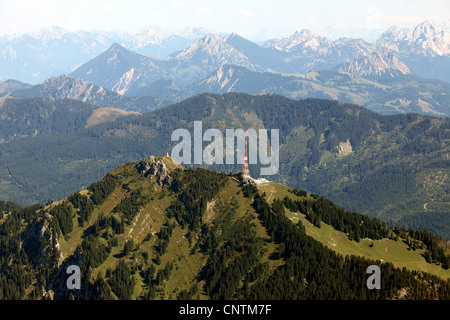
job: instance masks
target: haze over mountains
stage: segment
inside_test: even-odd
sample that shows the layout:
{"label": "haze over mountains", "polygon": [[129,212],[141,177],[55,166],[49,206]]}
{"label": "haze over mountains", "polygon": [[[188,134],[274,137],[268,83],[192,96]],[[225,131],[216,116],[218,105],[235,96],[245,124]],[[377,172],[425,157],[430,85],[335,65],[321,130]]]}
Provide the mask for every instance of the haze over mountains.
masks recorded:
{"label": "haze over mountains", "polygon": [[[295,99],[312,97],[334,99],[362,105],[372,110],[383,113],[415,112],[433,115],[449,115],[448,77],[450,68],[450,42],[447,30],[438,31],[427,21],[406,32],[394,27],[390,28],[374,43],[368,43],[361,39],[341,38],[334,41],[303,29],[284,39],[272,39],[259,46],[235,33],[226,35],[209,32],[205,29],[187,29],[176,32],[150,26],[133,37],[125,33],[107,37],[104,33],[94,37],[94,32],[76,36],[56,27],[29,38],[33,43],[39,40],[49,60],[53,52],[51,48],[70,48],[74,51],[81,50],[90,42],[89,50],[77,55],[79,59],[89,60],[68,74],[75,79],[69,90],[62,90],[59,74],[45,81],[39,87],[10,94],[16,97],[44,96],[51,98],[71,98],[104,106],[116,107],[129,111],[147,112],[202,92],[221,93],[225,92],[266,93],[282,94]],[[0,95],[17,89],[30,89],[27,84],[12,86],[12,81],[2,83]],[[166,48],[165,54],[169,52],[169,47],[176,51],[164,57],[142,55]],[[145,106],[122,96],[148,96]],[[116,97],[107,99],[101,97],[97,87],[116,93]],[[2,64],[3,68],[13,68],[17,55],[9,55],[10,62]],[[12,49],[11,44],[5,44],[3,59]],[[11,41],[15,43],[28,43],[25,36]],[[69,93],[75,91],[82,92],[89,84],[91,89],[82,95]],[[86,56],[95,51],[101,52],[90,61]],[[53,69],[37,63],[36,67],[49,71]],[[32,58],[44,61],[38,53]],[[51,59],[53,65],[58,64],[58,59]],[[33,65],[35,61],[30,61],[22,66]],[[13,70],[18,79],[21,71]],[[117,42],[127,42],[126,48]],[[20,53],[26,55],[30,47]],[[118,41],[107,47],[114,39]],[[44,94],[42,86],[47,88]],[[70,61],[70,56],[64,60]]]}
{"label": "haze over mountains", "polygon": [[172,30],[154,26],[147,26],[134,35],[125,31],[106,32],[100,31],[86,31],[70,32],[59,27],[52,27],[44,29],[39,32],[14,36],[6,36],[0,37],[0,80],[15,79],[34,84],[39,83],[50,77],[59,75],[63,73],[69,73],[84,63],[98,55],[107,49],[114,43],[120,43],[143,54],[159,56],[163,57],[175,51],[180,50],[192,42],[204,36],[206,30],[199,28],[187,28],[183,30]]}
{"label": "haze over mountains", "polygon": [[[427,68],[433,63],[448,67],[450,40],[448,30],[436,30],[432,24],[426,21],[406,31],[393,26],[387,30],[372,44],[361,39],[341,38],[334,41],[307,30],[298,31],[286,38],[268,40],[260,46],[250,41],[245,41],[235,34],[227,35],[212,34],[206,28],[187,28],[183,30],[172,30],[150,25],[134,35],[123,31],[112,32],[90,31],[69,32],[61,28],[55,27],[45,29],[38,33],[1,37],[0,42],[1,80],[14,79],[35,84],[43,81],[49,77],[71,72],[84,63],[110,48],[112,44],[117,43],[138,54],[162,57],[177,56],[182,60],[191,59],[195,52],[206,51],[213,53],[215,49],[220,49],[220,59],[224,63],[237,64],[249,67],[249,62],[241,54],[250,59],[252,65],[261,67],[268,71],[303,73],[312,70],[330,69],[341,63],[364,57],[384,47],[389,48],[415,72],[427,78],[437,78],[449,82],[449,73],[441,68]],[[299,63],[285,63],[286,59],[294,60]],[[282,68],[287,66],[296,66],[293,70]],[[232,46],[237,52],[230,49],[224,43]],[[194,43],[206,37],[203,42]],[[278,65],[273,60],[279,60]]]}
{"label": "haze over mountains", "polygon": [[[0,167],[3,184],[17,186],[16,195],[22,192],[27,201],[54,198],[63,190],[59,184],[71,177],[52,177],[58,184],[41,188],[37,195],[34,182],[29,181],[31,176],[18,161],[14,166],[8,159],[22,158],[29,162],[32,154],[39,168],[33,181],[43,178],[42,183],[48,185],[48,175],[68,166],[59,156],[68,152],[72,168],[83,165],[82,173],[73,171],[69,175],[78,177],[64,187],[71,190],[99,178],[99,174],[124,160],[133,160],[136,155],[144,156],[142,145],[148,146],[148,137],[155,139],[160,121],[168,117],[172,123],[171,115],[166,113],[181,107],[163,108],[173,103],[185,101],[190,97],[202,93],[222,94],[233,92],[252,94],[280,95],[294,100],[317,98],[335,102],[359,105],[381,114],[414,113],[443,117],[450,115],[450,84],[442,80],[431,79],[419,74],[413,63],[404,62],[418,59],[424,63],[449,63],[447,31],[436,31],[431,24],[425,22],[406,32],[390,27],[374,45],[359,39],[343,38],[333,41],[304,30],[283,39],[273,39],[260,46],[234,33],[227,35],[212,33],[202,29],[193,29],[175,36],[192,39],[205,33],[203,37],[163,58],[145,56],[116,43],[69,74],[61,74],[34,85],[11,79],[0,84],[0,102],[4,124],[1,149],[2,163]],[[291,163],[287,172],[282,171],[283,182],[298,183],[297,175],[306,167],[309,173],[315,165],[319,165],[318,175],[327,174],[329,168],[320,167],[320,163]],[[125,125],[113,119],[129,116],[133,111],[142,114],[162,108],[160,120],[152,120],[155,128],[134,124],[143,121],[138,115]],[[171,32],[157,36],[154,31],[147,30],[133,46],[137,49],[157,45],[175,35]],[[306,149],[298,153],[295,157],[308,159],[327,137],[317,138]],[[79,107],[85,110],[81,120],[60,128],[55,122],[62,116],[71,121]],[[314,187],[318,193],[336,197],[337,189],[328,189],[316,181],[315,175],[309,187]],[[85,129],[106,121],[112,121],[111,127],[93,134]],[[157,144],[161,145],[155,154],[166,154],[168,145],[162,140],[171,138],[166,131]],[[422,140],[415,139],[410,145],[397,147],[403,151],[413,149],[420,153]],[[438,144],[448,134],[445,126],[439,129],[433,151],[439,150]],[[70,35],[56,28],[55,33],[64,41]],[[53,35],[44,34],[40,36],[50,43]],[[4,195],[10,198],[13,192],[9,186]],[[37,157],[37,146],[46,152]],[[78,140],[77,151],[71,151],[75,146],[72,140]],[[343,149],[347,147],[346,137],[342,137]],[[58,156],[51,160],[50,156],[56,149]],[[325,181],[333,181],[337,177],[332,175]],[[64,104],[70,104],[73,108],[63,109]],[[423,135],[431,134],[432,125]],[[40,122],[45,124],[46,130],[39,127]],[[105,144],[113,136],[112,145]],[[124,33],[123,39],[133,40]],[[66,99],[77,100],[83,104],[72,102]],[[355,201],[347,199],[346,206]],[[358,126],[363,126],[361,120],[357,119]]]}
{"label": "haze over mountains", "polygon": [[[129,111],[133,111],[141,113],[148,112],[168,105],[170,102],[163,99],[146,96],[138,97],[132,97],[124,96],[118,93],[87,82],[83,80],[70,77],[66,75],[49,78],[41,84],[33,86],[22,84],[16,84],[14,88],[19,88],[8,94],[8,97],[21,98],[27,98],[42,97],[52,99],[71,99],[81,101],[99,107],[112,107]],[[12,86],[11,81],[7,81],[8,87]]]}

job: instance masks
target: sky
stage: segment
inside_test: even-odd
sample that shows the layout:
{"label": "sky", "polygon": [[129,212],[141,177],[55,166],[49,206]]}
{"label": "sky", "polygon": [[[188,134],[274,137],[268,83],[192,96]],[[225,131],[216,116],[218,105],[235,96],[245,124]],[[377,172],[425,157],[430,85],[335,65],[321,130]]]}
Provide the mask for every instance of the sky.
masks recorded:
{"label": "sky", "polygon": [[344,36],[371,38],[375,37],[392,25],[396,25],[401,28],[410,28],[427,19],[438,27],[450,27],[450,0],[431,0],[427,1],[409,0],[317,0],[310,1],[277,0],[120,0],[0,0],[0,35],[8,35],[35,32],[50,26],[58,26],[70,31],[87,30],[98,30],[105,31],[122,30],[135,33],[148,25],[157,25],[172,29],[181,29],[187,27],[204,27],[213,31],[229,33],[235,32],[250,39],[256,40],[276,36],[286,36],[297,30],[308,29],[321,35],[333,38]]}

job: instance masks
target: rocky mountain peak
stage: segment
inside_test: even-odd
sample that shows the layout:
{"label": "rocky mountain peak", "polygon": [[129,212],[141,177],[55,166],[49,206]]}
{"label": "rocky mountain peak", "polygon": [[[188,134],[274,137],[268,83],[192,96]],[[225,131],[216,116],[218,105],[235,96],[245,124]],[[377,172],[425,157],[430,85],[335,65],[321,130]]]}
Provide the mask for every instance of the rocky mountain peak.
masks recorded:
{"label": "rocky mountain peak", "polygon": [[301,40],[303,41],[308,40],[312,38],[318,36],[312,32],[308,29],[304,29],[300,31],[296,31],[291,37],[291,38]]}
{"label": "rocky mountain peak", "polygon": [[[60,75],[55,77],[52,77],[44,81],[45,86],[46,85],[51,84],[62,83],[66,83],[75,81],[75,78],[73,78],[65,74]],[[84,80],[78,79],[79,80],[83,81]]]}
{"label": "rocky mountain peak", "polygon": [[36,39],[40,39],[45,41],[49,41],[55,39],[61,39],[68,31],[60,27],[56,26],[52,26],[43,29],[35,33],[32,33],[31,36],[32,37]]}
{"label": "rocky mountain peak", "polygon": [[214,33],[207,33],[203,39],[201,40],[203,43],[208,45],[215,44],[222,41],[222,38],[218,35]]}
{"label": "rocky mountain peak", "polygon": [[201,52],[206,52],[210,54],[223,54],[225,49],[229,49],[227,44],[225,43],[223,38],[218,35],[214,33],[207,33],[204,38],[196,41],[178,54],[177,57],[189,57],[196,53]]}
{"label": "rocky mountain peak", "polygon": [[166,29],[156,25],[147,25],[138,33],[141,34],[145,34],[154,36],[155,35],[159,35],[164,34],[170,32],[170,31]]}
{"label": "rocky mountain peak", "polygon": [[204,38],[195,42],[175,56],[178,59],[201,65],[204,69],[208,68],[211,72],[218,68],[224,64],[233,64],[247,67],[253,69],[254,66],[248,57],[228,43],[226,41],[228,36],[223,36],[213,33],[208,33]]}
{"label": "rocky mountain peak", "polygon": [[245,40],[249,41],[240,35],[234,32],[230,33],[232,34],[227,35],[222,38],[223,40],[223,41],[227,42],[235,40]]}
{"label": "rocky mountain peak", "polygon": [[87,87],[94,86],[94,85],[87,82],[82,79],[78,78],[74,78],[64,74],[61,75],[56,77],[52,77],[46,80],[42,85],[44,87],[51,87],[58,90],[67,89],[72,91],[75,90],[85,89]]}
{"label": "rocky mountain peak", "polygon": [[106,96],[107,92],[103,87],[97,86],[79,78],[75,78],[64,74],[59,76],[50,78],[45,81],[41,84],[34,86],[34,92],[46,97],[54,99],[61,99],[66,98],[78,100],[85,102],[93,102],[95,99]]}
{"label": "rocky mountain peak", "polygon": [[141,54],[155,56],[164,57],[184,49],[184,48],[192,43],[192,42],[203,38],[209,31],[204,28],[186,28],[178,30],[174,30],[156,25],[148,25],[133,36],[133,38],[126,47],[131,50],[139,52]]}
{"label": "rocky mountain peak", "polygon": [[223,89],[231,80],[235,71],[235,69],[239,69],[239,67],[230,65],[228,64],[224,64],[226,65],[223,65],[212,74],[201,82],[200,81],[200,85],[208,84],[209,85],[213,85],[213,84]]}
{"label": "rocky mountain peak", "polygon": [[437,30],[435,26],[429,21],[425,21],[421,23],[405,32],[394,26],[388,29],[377,41],[376,46],[379,47],[387,47],[397,52],[407,52],[428,57],[442,56],[450,54],[450,35],[448,29],[441,30]]}
{"label": "rocky mountain peak", "polygon": [[145,28],[135,35],[135,38],[132,44],[132,46],[137,47],[137,48],[142,47],[148,44],[158,44],[161,42],[162,30],[152,25],[150,25],[145,27]]}
{"label": "rocky mountain peak", "polygon": [[424,21],[413,28],[407,33],[407,36],[408,40],[413,41],[423,40],[428,39],[433,39],[436,34],[436,30],[434,26],[428,21]]}
{"label": "rocky mountain peak", "polygon": [[377,52],[373,52],[368,56],[345,63],[337,67],[337,71],[348,73],[358,77],[377,77],[387,75],[392,77],[401,75],[410,74],[411,72],[407,65],[401,61],[386,48],[383,48]]}
{"label": "rocky mountain peak", "polygon": [[136,167],[139,173],[140,173],[151,179],[155,178],[158,185],[163,186],[165,185],[170,186],[172,179],[169,170],[163,160],[154,156],[150,156],[149,158],[141,160]]}
{"label": "rocky mountain peak", "polygon": [[278,39],[273,39],[268,41],[263,45],[266,47],[271,47],[283,51],[288,51],[286,52],[297,50],[311,50],[316,51],[323,46],[327,46],[331,44],[331,41],[325,37],[321,37],[307,29],[300,30],[302,31],[297,31],[290,36],[286,38]]}
{"label": "rocky mountain peak", "polygon": [[115,52],[123,52],[127,50],[125,47],[118,43],[113,43],[109,49],[106,51]]}
{"label": "rocky mountain peak", "polygon": [[388,29],[382,34],[380,38],[385,39],[393,40],[395,41],[404,39],[406,36],[406,34],[399,28],[395,25]]}

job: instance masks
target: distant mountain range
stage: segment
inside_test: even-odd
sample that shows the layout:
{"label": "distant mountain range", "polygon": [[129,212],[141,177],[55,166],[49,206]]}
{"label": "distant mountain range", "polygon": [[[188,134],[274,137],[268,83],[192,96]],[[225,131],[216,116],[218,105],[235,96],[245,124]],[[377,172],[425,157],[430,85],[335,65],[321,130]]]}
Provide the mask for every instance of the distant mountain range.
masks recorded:
{"label": "distant mountain range", "polygon": [[161,57],[165,57],[174,52],[182,49],[186,47],[196,40],[203,38],[210,31],[205,28],[187,28],[180,30],[172,30],[158,26],[150,25],[145,27],[136,34],[132,36],[131,41],[127,43],[126,47],[131,50],[141,54]]}
{"label": "distant mountain range", "polygon": [[[382,47],[380,43],[370,44],[360,39],[342,38],[334,41],[315,35],[306,29],[287,38],[271,40],[260,46],[234,33],[226,35],[209,34],[182,50],[174,53],[164,59],[138,56],[122,46],[115,44],[102,54],[75,70],[71,75],[106,87],[117,92],[124,93],[149,84],[160,79],[171,79],[186,85],[202,79],[225,64],[230,64],[247,68],[252,71],[263,71],[281,73],[301,74],[312,71],[337,69],[350,73],[355,76],[378,76],[386,74],[393,76],[400,74],[416,73],[426,78],[433,77],[432,70],[425,72],[416,72],[414,67],[404,62],[403,58],[410,60],[417,56],[416,45],[411,45],[411,52],[405,54],[403,48],[400,53],[389,47],[389,42]],[[419,52],[424,60],[430,61],[440,56],[443,63],[450,63],[450,57],[444,49],[434,52],[432,48],[444,47],[439,38],[433,38],[438,43],[433,46],[432,40],[426,40],[429,46],[421,45],[427,49]],[[427,32],[423,37],[429,36],[430,30],[421,25],[415,28]],[[345,64],[350,66],[345,70]]]}
{"label": "distant mountain range", "polygon": [[[316,98],[322,98],[357,104],[382,114],[390,114],[412,112],[433,115],[450,115],[450,97],[445,93],[450,91],[450,84],[437,80],[429,80],[413,74],[402,74],[403,68],[398,69],[392,66],[385,69],[375,69],[390,63],[383,61],[377,53],[373,54],[378,57],[380,64],[369,67],[375,71],[380,72],[380,76],[364,76],[364,70],[370,69],[356,67],[359,60],[338,67],[361,75],[361,78],[348,73],[340,72],[336,70],[312,72],[301,75],[290,75],[265,72],[255,72],[241,67],[226,65],[222,67],[208,77],[191,87],[199,92],[212,92],[216,93],[235,92],[240,92],[252,94],[263,93],[279,94],[293,99]],[[396,74],[395,78],[390,76]]]}
{"label": "distant mountain range", "polygon": [[[372,44],[361,39],[341,38],[334,41],[306,30],[298,31],[286,38],[269,40],[260,45],[243,38],[234,33],[227,35],[214,33],[203,28],[186,28],[182,30],[171,30],[155,26],[149,26],[134,34],[121,31],[113,32],[88,31],[72,32],[56,27],[45,29],[38,33],[15,36],[5,36],[0,39],[0,80],[14,79],[34,84],[39,84],[50,77],[70,73],[109,48],[115,43],[142,55],[164,58],[164,64],[177,71],[176,76],[188,82],[197,80],[224,64],[234,64],[246,67],[255,71],[266,71],[288,73],[303,73],[315,70],[333,69],[340,64],[367,57],[383,48],[388,48],[415,73],[424,77],[450,81],[450,39],[448,30],[437,30],[430,22],[426,21],[406,31],[393,26],[387,30]],[[161,59],[153,58],[153,63],[158,67],[161,63]]]}
{"label": "distant mountain range", "polygon": [[37,84],[50,77],[57,76],[64,73],[70,73],[82,64],[98,55],[109,48],[114,43],[119,43],[142,54],[165,57],[171,53],[182,49],[194,41],[200,39],[206,34],[207,30],[202,28],[188,28],[181,30],[171,30],[154,26],[147,26],[134,35],[124,31],[105,32],[101,31],[86,31],[70,32],[59,27],[52,27],[44,29],[36,33],[0,37],[0,80],[15,79],[33,84]]}
{"label": "distant mountain range", "polygon": [[[426,79],[410,73],[409,68],[389,52],[383,50],[368,57],[339,65],[335,70],[316,71],[298,75],[255,71],[236,65],[223,65],[204,78],[191,84],[184,85],[172,79],[163,79],[152,81],[137,69],[130,75],[129,82],[121,81],[120,72],[116,72],[116,79],[120,77],[118,84],[123,85],[123,89],[129,88],[125,95],[121,94],[78,78],[63,75],[51,78],[41,84],[32,86],[12,81],[3,82],[0,88],[9,88],[12,92],[0,94],[6,97],[24,98],[41,97],[56,99],[73,99],[99,106],[118,108],[126,111],[147,112],[167,106],[172,102],[177,102],[196,94],[205,92],[214,93],[239,92],[251,94],[266,93],[279,94],[293,99],[314,98],[322,98],[357,104],[383,114],[388,114],[412,112],[433,115],[450,115],[450,97],[445,93],[450,91],[450,84],[442,81]],[[119,64],[100,64],[104,68],[99,68],[98,77],[93,77],[88,80],[117,88],[112,77],[104,78],[108,81],[102,81],[101,75],[120,69],[119,65],[127,60],[126,56],[136,57],[136,54],[128,51],[122,47],[115,46],[121,54]],[[108,60],[108,56],[101,58]]]}
{"label": "distant mountain range", "polygon": [[[386,114],[412,112],[442,116],[450,116],[450,84],[443,80],[448,80],[450,65],[450,44],[447,31],[438,31],[427,21],[406,32],[392,26],[373,45],[360,39],[341,38],[335,41],[317,35],[307,30],[303,30],[283,39],[273,39],[259,45],[234,33],[228,35],[212,33],[204,29],[189,29],[179,32],[149,27],[141,32],[137,39],[123,33],[115,38],[129,41],[128,47],[138,50],[149,50],[176,36],[194,42],[164,58],[146,56],[128,49],[119,43],[113,43],[109,48],[77,68],[68,75],[58,75],[34,86],[14,80],[9,80],[0,84],[0,95],[19,98],[42,97],[57,99],[74,99],[98,106],[118,108],[127,111],[148,112],[182,100],[192,95],[205,92],[213,93],[240,92],[252,94],[265,93],[279,94],[293,99],[312,98],[323,98],[361,105],[377,112]],[[56,39],[67,42],[71,34],[56,28],[34,36],[49,44]],[[98,40],[97,44],[108,42]],[[429,79],[435,76],[442,79]]]}
{"label": "distant mountain range", "polygon": [[24,84],[18,84],[13,81],[8,81],[4,83],[4,88],[20,88],[9,93],[3,98],[29,98],[42,97],[52,99],[72,99],[91,104],[98,107],[111,107],[129,111],[133,111],[141,113],[148,112],[169,105],[170,101],[149,96],[137,97],[131,97],[123,96],[118,93],[87,82],[83,80],[70,77],[66,75],[49,78],[41,84],[32,86]]}
{"label": "distant mountain range", "polygon": [[[158,59],[137,54],[116,43],[111,46],[108,50],[76,69],[70,75],[105,87],[123,94],[129,94],[133,91],[149,85],[157,80],[164,79],[170,79],[187,85],[204,78],[226,63],[245,67],[251,70],[262,71],[266,69],[260,66],[244,53],[231,45],[228,40],[238,35],[225,36],[209,33],[203,38],[195,42],[183,50],[175,53],[164,59]],[[267,50],[256,45],[259,50]],[[250,41],[240,38],[244,41]]]}

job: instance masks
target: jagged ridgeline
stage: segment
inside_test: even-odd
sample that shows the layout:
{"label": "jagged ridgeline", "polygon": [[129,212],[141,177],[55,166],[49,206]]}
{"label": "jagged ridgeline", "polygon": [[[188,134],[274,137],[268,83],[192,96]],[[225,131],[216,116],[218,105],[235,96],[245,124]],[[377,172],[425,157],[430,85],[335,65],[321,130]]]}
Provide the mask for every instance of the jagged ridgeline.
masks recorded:
{"label": "jagged ridgeline", "polygon": [[[22,209],[13,203],[0,202],[0,299],[376,299],[450,299],[450,275],[448,250],[441,238],[427,232],[388,227],[377,219],[350,212],[319,196],[272,182],[267,185],[243,184],[241,175],[225,174],[202,168],[188,169],[173,162],[171,157],[152,157],[125,164],[112,171],[99,181],[61,201]],[[381,268],[381,290],[369,290],[366,285],[368,266],[376,264]],[[67,268],[73,264],[81,269],[81,290],[67,289]]]}

